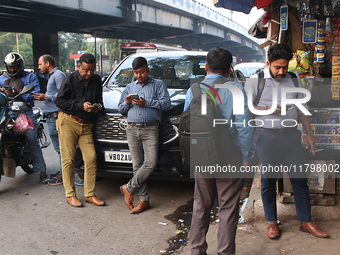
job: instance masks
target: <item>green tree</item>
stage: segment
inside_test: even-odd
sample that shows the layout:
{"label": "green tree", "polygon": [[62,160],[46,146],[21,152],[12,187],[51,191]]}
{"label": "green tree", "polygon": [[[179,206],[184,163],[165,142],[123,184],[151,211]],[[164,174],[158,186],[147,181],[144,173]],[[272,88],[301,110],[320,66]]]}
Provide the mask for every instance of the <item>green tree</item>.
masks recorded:
{"label": "green tree", "polygon": [[107,55],[109,55],[110,71],[114,67],[115,63],[119,63],[120,57],[120,45],[124,43],[130,42],[134,42],[133,40],[115,39],[104,39],[102,44],[104,49],[104,45],[107,51]]}
{"label": "green tree", "polygon": [[[6,55],[11,52],[17,52],[24,58],[26,67],[31,68],[32,68],[33,64],[33,60],[32,39],[32,35],[30,34],[17,33],[18,37],[17,36],[16,38],[16,33],[14,33],[0,32],[0,67],[1,69],[5,69],[5,67],[2,60],[3,60]],[[19,38],[18,39],[19,51],[17,48],[17,38]]]}
{"label": "green tree", "polygon": [[70,54],[77,54],[78,51],[84,51],[86,50],[88,46],[87,38],[85,38],[84,34],[66,33],[60,33],[58,34],[59,54],[59,67],[64,71],[68,69],[69,70],[74,70],[74,60],[70,58]]}

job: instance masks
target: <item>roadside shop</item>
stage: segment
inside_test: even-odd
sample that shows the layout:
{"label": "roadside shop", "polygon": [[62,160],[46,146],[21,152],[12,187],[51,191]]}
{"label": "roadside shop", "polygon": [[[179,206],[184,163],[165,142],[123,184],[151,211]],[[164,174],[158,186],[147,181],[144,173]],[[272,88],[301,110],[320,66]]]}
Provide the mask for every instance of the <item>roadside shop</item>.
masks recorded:
{"label": "roadside shop", "polygon": [[[339,52],[340,20],[340,0],[303,0],[297,1],[287,0],[283,1],[273,0],[240,0],[236,2],[224,0],[213,0],[216,7],[220,7],[248,14],[253,7],[266,11],[249,30],[249,35],[267,40],[259,47],[264,48],[276,43],[283,43],[290,46],[294,56],[289,65],[289,70],[299,75],[303,82],[303,86],[311,92],[311,98],[308,103],[313,134],[316,142],[317,152],[314,156],[306,149],[306,164],[308,164],[308,173],[310,192],[315,199],[312,204],[336,205],[336,199],[333,195],[340,195],[340,73],[340,56]],[[283,198],[282,201],[288,203],[293,202],[292,189],[288,178],[283,178],[283,183],[278,185]],[[301,143],[303,143],[305,135],[301,127],[303,134]]]}
{"label": "roadside shop", "polygon": [[[258,38],[265,38],[266,40],[260,47],[264,48],[276,43],[282,43],[290,46],[294,55],[289,64],[289,70],[300,76],[304,87],[311,92],[311,98],[308,103],[313,134],[315,139],[317,151],[314,156],[306,149],[306,164],[308,171],[310,193],[315,195],[315,204],[335,205],[336,201],[330,194],[340,194],[340,92],[340,56],[339,52],[340,20],[340,1],[335,0],[279,1],[256,1],[253,5],[266,11],[260,19],[250,28],[249,33]],[[287,197],[283,197],[283,202],[293,202],[291,195],[292,189],[288,178],[284,178],[281,190]],[[300,128],[303,133],[301,142],[304,142],[305,133],[301,125]],[[324,195],[327,201],[323,200]]]}

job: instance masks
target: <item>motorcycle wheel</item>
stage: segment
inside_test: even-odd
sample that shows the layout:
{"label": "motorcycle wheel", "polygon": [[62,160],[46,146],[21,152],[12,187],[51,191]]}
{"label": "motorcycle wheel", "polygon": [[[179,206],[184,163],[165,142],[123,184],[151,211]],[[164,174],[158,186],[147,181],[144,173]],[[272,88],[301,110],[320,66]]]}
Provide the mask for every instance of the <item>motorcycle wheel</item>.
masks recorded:
{"label": "motorcycle wheel", "polygon": [[83,180],[84,180],[84,162],[82,158],[82,154],[80,149],[78,146],[76,149],[75,166],[75,170],[79,177]]}
{"label": "motorcycle wheel", "polygon": [[37,132],[37,136],[40,146],[42,149],[48,147],[50,144],[51,143],[47,141],[47,137],[44,131],[43,132],[43,127],[39,127]]}
{"label": "motorcycle wheel", "polygon": [[25,165],[21,165],[21,167],[23,170],[24,171],[28,174],[30,174],[34,173],[33,165],[31,164],[23,164]]}

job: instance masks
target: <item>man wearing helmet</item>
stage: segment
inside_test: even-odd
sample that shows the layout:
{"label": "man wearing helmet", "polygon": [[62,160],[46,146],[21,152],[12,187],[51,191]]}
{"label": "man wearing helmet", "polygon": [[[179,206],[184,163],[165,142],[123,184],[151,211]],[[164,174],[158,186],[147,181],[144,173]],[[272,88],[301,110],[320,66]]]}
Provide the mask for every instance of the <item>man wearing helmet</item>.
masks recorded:
{"label": "man wearing helmet", "polygon": [[[6,68],[6,72],[0,76],[0,91],[4,93],[9,97],[13,97],[19,93],[23,88],[25,86],[30,85],[34,85],[34,90],[31,92],[34,94],[40,92],[39,83],[37,78],[35,74],[27,72],[25,70],[24,60],[20,54],[12,52],[7,54],[4,61]],[[15,100],[26,102],[28,109],[24,113],[31,119],[34,125],[34,128],[24,133],[28,143],[28,149],[31,155],[33,167],[35,172],[40,172],[40,180],[43,184],[47,178],[46,171],[46,167],[42,152],[37,138],[37,123],[33,113],[32,108],[34,105],[34,97],[29,94],[25,94]],[[16,118],[21,112],[9,112],[10,116]]]}

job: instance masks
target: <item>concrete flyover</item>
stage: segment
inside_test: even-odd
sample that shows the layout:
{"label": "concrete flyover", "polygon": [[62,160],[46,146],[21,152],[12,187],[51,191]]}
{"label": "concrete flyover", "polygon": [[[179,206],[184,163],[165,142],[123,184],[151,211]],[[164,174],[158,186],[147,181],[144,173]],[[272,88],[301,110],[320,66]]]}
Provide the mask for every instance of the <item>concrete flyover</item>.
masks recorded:
{"label": "concrete flyover", "polygon": [[244,28],[210,8],[198,3],[194,0],[102,0],[98,1],[86,0],[0,0],[0,15],[1,31],[9,32],[32,33],[33,37],[33,47],[34,63],[37,63],[37,59],[41,54],[48,53],[57,58],[58,54],[58,32],[69,32],[90,34],[97,37],[127,39],[172,44],[178,44],[188,49],[198,49],[207,50],[216,46],[223,46],[230,50],[232,54],[246,61],[265,61],[265,51],[259,48],[259,40],[250,36]]}

